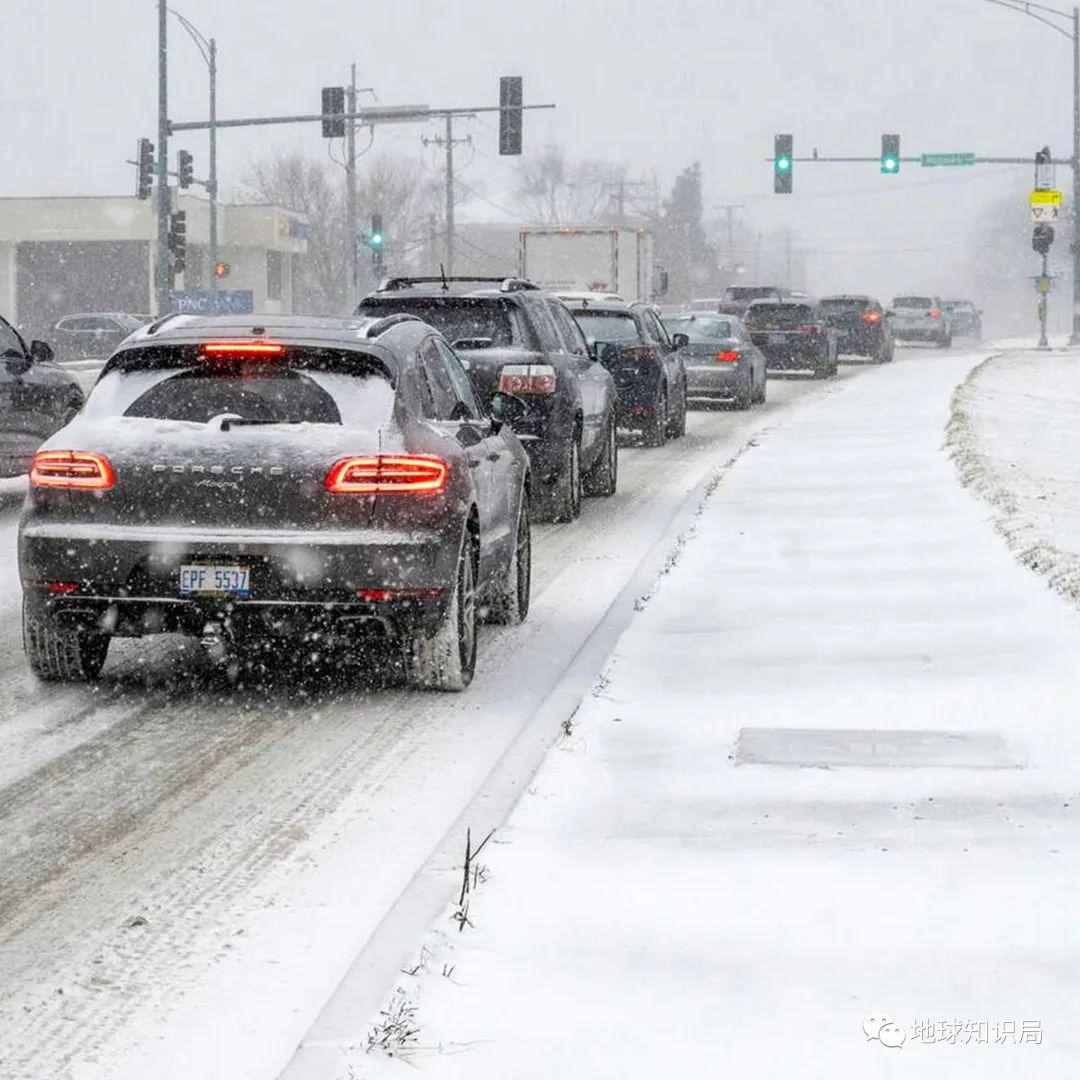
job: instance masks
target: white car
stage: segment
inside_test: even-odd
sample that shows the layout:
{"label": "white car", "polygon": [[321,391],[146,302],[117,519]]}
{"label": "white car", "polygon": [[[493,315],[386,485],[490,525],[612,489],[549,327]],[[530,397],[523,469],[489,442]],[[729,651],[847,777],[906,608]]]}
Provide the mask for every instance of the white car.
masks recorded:
{"label": "white car", "polygon": [[894,339],[901,341],[927,341],[944,348],[951,348],[953,333],[953,317],[951,312],[943,303],[939,297],[923,295],[897,296],[892,303],[889,314]]}

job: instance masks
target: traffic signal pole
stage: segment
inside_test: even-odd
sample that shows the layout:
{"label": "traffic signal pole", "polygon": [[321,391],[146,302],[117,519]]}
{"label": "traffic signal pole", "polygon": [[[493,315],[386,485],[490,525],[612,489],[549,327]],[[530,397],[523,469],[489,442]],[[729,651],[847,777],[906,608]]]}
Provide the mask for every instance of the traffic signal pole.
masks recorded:
{"label": "traffic signal pole", "polygon": [[209,141],[209,208],[210,212],[209,233],[209,242],[210,288],[215,294],[218,290],[218,279],[214,270],[219,260],[218,205],[217,142],[216,116],[217,112],[217,64],[216,39],[210,38],[209,44],[210,116]]}
{"label": "traffic signal pole", "polygon": [[158,0],[158,136],[156,165],[157,179],[157,247],[155,266],[155,285],[156,313],[161,316],[171,310],[169,251],[171,200],[168,182],[168,145],[169,131],[167,88],[167,20],[168,10],[166,0]]}
{"label": "traffic signal pole", "polygon": [[1073,184],[1073,216],[1072,239],[1073,269],[1073,305],[1072,330],[1069,343],[1073,346],[1080,346],[1080,7],[1074,6],[1072,14],[1072,36],[1074,69],[1073,90],[1073,157],[1072,162]]}
{"label": "traffic signal pole", "polygon": [[[358,303],[359,280],[359,244],[357,214],[356,171],[356,119],[350,119],[347,124],[346,133],[346,192],[347,232],[349,240],[349,257],[350,279],[349,311]],[[357,74],[355,61],[351,66],[351,81],[347,93],[347,111],[354,115],[357,107]]]}

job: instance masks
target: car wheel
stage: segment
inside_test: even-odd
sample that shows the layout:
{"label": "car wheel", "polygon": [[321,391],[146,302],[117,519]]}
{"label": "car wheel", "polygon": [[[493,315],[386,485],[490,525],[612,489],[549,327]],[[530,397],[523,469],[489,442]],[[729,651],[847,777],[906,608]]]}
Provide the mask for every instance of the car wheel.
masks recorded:
{"label": "car wheel", "polygon": [[459,555],[454,591],[440,625],[432,636],[418,636],[405,643],[405,659],[408,684],[415,688],[457,692],[467,688],[474,677],[477,651],[477,616],[474,563],[475,550],[471,538],[467,534]]}
{"label": "car wheel", "polygon": [[526,619],[529,608],[531,591],[531,532],[527,494],[523,492],[516,533],[514,550],[505,575],[497,587],[488,612],[488,621],[503,625],[518,625]]}
{"label": "car wheel", "polygon": [[22,613],[24,650],[32,671],[42,680],[74,682],[91,681],[98,677],[106,659],[111,639],[109,635],[92,630],[84,624],[61,625],[54,616],[43,611],[34,612],[24,596]]}
{"label": "car wheel", "polygon": [[752,372],[747,375],[745,380],[740,381],[736,389],[734,400],[734,405],[736,409],[743,410],[749,409],[753,401],[753,379]]}
{"label": "car wheel", "polygon": [[580,515],[582,496],[582,478],[580,462],[580,433],[575,432],[565,453],[563,462],[553,495],[553,503],[552,520],[556,522],[569,522],[574,520]]}
{"label": "car wheel", "polygon": [[666,390],[662,387],[648,423],[644,431],[644,440],[646,445],[652,447],[660,447],[664,445],[667,439],[668,417],[668,406]]}
{"label": "car wheel", "polygon": [[606,497],[616,494],[618,478],[618,450],[616,425],[613,418],[609,423],[602,454],[583,480],[584,491],[587,495]]}
{"label": "car wheel", "polygon": [[756,404],[765,404],[767,397],[767,375],[763,371],[759,388],[754,399]]}
{"label": "car wheel", "polygon": [[952,346],[952,336],[953,335],[949,334],[942,339],[941,343],[941,347],[945,349],[950,349]]}

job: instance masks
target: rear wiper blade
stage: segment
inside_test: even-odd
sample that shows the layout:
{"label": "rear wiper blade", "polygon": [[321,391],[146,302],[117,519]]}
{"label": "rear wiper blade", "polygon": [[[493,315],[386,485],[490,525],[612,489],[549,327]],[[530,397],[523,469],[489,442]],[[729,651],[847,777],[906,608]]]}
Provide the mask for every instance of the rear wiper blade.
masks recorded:
{"label": "rear wiper blade", "polygon": [[300,419],[277,419],[273,420],[267,419],[226,418],[221,421],[220,428],[221,431],[227,431],[233,427],[248,426],[293,425],[304,423],[307,421]]}

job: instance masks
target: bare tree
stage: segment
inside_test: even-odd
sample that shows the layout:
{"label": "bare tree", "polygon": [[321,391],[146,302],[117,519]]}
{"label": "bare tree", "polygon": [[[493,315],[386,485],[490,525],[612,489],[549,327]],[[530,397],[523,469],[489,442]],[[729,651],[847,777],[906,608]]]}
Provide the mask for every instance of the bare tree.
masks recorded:
{"label": "bare tree", "polygon": [[613,219],[617,214],[619,186],[625,180],[627,171],[624,165],[591,159],[571,163],[560,146],[548,145],[538,156],[524,160],[519,167],[515,196],[529,218],[539,223],[548,224],[590,223]]}

